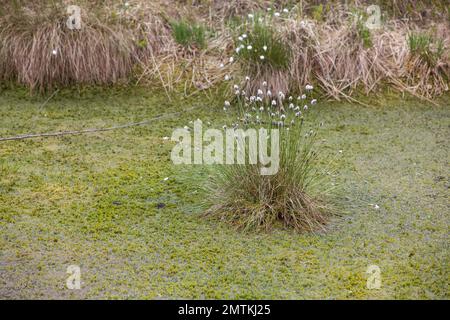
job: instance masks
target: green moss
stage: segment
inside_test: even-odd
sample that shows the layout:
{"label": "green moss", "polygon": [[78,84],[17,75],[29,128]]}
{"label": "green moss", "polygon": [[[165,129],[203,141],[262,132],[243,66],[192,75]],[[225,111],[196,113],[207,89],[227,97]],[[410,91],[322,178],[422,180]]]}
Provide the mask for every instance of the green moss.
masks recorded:
{"label": "green moss", "polygon": [[[369,107],[339,103],[317,105],[315,112],[325,122],[320,137],[325,150],[335,157],[338,168],[337,180],[343,187],[338,199],[343,215],[331,222],[329,231],[323,235],[304,234],[278,229],[270,233],[239,232],[222,223],[204,218],[202,204],[206,196],[200,189],[208,177],[208,167],[172,166],[169,156],[173,144],[161,138],[171,135],[173,128],[181,127],[198,118],[220,128],[224,118],[219,101],[216,106],[205,99],[179,99],[174,95],[171,102],[161,93],[138,89],[129,91],[88,91],[80,93],[60,92],[40,109],[46,97],[28,98],[25,93],[6,91],[0,96],[0,136],[113,125],[150,118],[161,113],[178,111],[201,101],[204,106],[182,115],[146,126],[93,134],[0,143],[0,296],[6,298],[140,298],[156,299],[177,298],[324,298],[328,299],[431,298],[448,298],[449,259],[447,242],[448,142],[449,114],[448,96],[438,108],[418,101],[380,98]],[[69,264],[80,264],[82,275],[82,289],[74,292],[65,288],[66,269]],[[366,289],[366,268],[373,263],[381,268],[382,285],[379,290]],[[369,204],[377,204],[381,208],[377,210]]]}

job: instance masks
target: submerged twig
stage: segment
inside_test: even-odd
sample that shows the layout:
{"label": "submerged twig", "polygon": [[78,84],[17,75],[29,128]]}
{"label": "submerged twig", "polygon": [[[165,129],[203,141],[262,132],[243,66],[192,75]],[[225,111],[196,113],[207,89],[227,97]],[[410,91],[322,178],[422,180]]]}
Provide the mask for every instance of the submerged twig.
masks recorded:
{"label": "submerged twig", "polygon": [[153,118],[138,122],[128,123],[126,124],[103,128],[93,128],[81,130],[76,130],[55,132],[45,133],[25,134],[16,136],[6,137],[0,138],[0,142],[5,141],[21,140],[33,138],[44,137],[51,137],[69,135],[75,135],[89,133],[110,131],[120,129],[143,125],[148,124],[154,121],[172,117],[199,107],[200,106],[196,106],[182,111],[169,114],[165,114],[159,115]]}

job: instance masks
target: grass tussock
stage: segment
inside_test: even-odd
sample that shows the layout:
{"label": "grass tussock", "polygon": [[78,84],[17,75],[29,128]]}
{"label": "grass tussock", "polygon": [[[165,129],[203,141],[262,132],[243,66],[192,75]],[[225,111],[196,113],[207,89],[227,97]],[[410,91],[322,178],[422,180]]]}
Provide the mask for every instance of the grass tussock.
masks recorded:
{"label": "grass tussock", "polygon": [[[308,85],[306,93],[296,98],[282,92],[272,93],[265,82],[257,92],[251,93],[240,91],[237,85],[234,86],[235,96],[234,102],[224,101],[225,109],[231,123],[237,114],[238,122],[228,124],[228,127],[258,130],[264,129],[271,134],[267,138],[272,158],[278,165],[276,170],[263,173],[263,168],[267,168],[260,162],[253,160],[251,146],[256,144],[249,138],[241,140],[237,131],[232,131],[236,137],[237,150],[244,150],[245,159],[238,164],[219,166],[211,181],[209,192],[212,196],[214,205],[207,211],[207,215],[218,217],[239,229],[248,230],[269,230],[278,226],[294,229],[299,232],[311,232],[324,231],[328,220],[333,211],[329,202],[333,188],[329,175],[330,165],[318,156],[320,149],[316,143],[317,132],[320,128],[316,119],[311,118],[308,111],[317,103],[310,95],[312,87]],[[259,139],[258,145],[259,151],[266,147]],[[273,145],[280,147],[277,152]],[[266,137],[258,137],[264,141]],[[235,156],[239,159],[239,152]]]}
{"label": "grass tussock", "polygon": [[114,29],[92,17],[83,20],[83,28],[79,30],[71,30],[66,27],[66,16],[59,14],[59,7],[48,7],[43,11],[21,8],[2,19],[2,29],[0,33],[0,54],[1,58],[0,75],[3,80],[15,80],[27,86],[33,90],[50,90],[56,87],[77,84],[98,84],[105,85],[127,80],[131,73],[134,61],[133,50],[133,43],[131,35],[127,30]]}
{"label": "grass tussock", "polygon": [[66,24],[69,16],[67,12],[68,3],[61,1],[45,1],[40,4],[23,3],[19,1],[4,6],[0,22],[2,26],[0,32],[0,78],[4,81],[16,81],[27,86],[34,91],[47,91],[59,87],[74,85],[107,85],[119,83],[127,83],[136,75],[137,65],[151,56],[161,54],[164,50],[167,36],[170,32],[167,26],[159,16],[158,10],[151,4],[130,5],[126,6],[121,2],[111,1],[101,5],[97,3],[83,2],[79,4],[81,23],[81,29],[69,29]]}
{"label": "grass tussock", "polygon": [[[409,56],[406,60],[406,83],[410,86],[410,90],[417,90],[420,94],[430,98],[439,95],[448,90],[448,84],[450,73],[448,51],[446,52],[444,48],[444,40],[440,38],[436,38],[427,33],[410,33],[408,37]],[[443,56],[447,53],[447,57]]]}

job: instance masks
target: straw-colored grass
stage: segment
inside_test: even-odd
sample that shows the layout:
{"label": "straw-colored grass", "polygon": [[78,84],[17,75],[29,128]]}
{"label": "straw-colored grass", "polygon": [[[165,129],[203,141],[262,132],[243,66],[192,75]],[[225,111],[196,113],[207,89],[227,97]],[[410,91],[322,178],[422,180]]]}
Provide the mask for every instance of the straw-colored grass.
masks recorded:
{"label": "straw-colored grass", "polygon": [[83,14],[82,26],[80,30],[70,30],[66,25],[67,16],[63,15],[62,6],[50,7],[20,8],[2,18],[2,27],[0,31],[0,54],[1,58],[0,73],[2,79],[9,80],[14,80],[27,86],[33,90],[50,90],[56,87],[77,84],[110,84],[128,80],[132,70],[134,59],[133,52],[134,46],[132,34],[127,30],[119,28],[113,28],[109,25],[102,22],[93,15]]}
{"label": "straw-colored grass", "polygon": [[[283,1],[274,6],[269,2],[253,0],[215,1],[207,4],[200,2],[189,5],[177,1],[161,0],[154,2],[131,0],[126,7],[122,1],[93,2],[81,1],[83,28],[79,30],[70,30],[65,26],[68,1],[49,1],[37,3],[25,1],[7,2],[3,4],[0,19],[0,82],[19,82],[34,90],[51,90],[57,87],[82,84],[107,85],[125,82],[150,86],[161,85],[169,93],[180,88],[188,94],[194,91],[213,88],[226,75],[240,67],[242,76],[251,75],[247,90],[254,91],[262,80],[267,80],[274,91],[298,91],[308,83],[316,83],[326,97],[334,99],[350,99],[356,93],[370,94],[388,86],[429,100],[448,91],[449,61],[448,49],[450,42],[448,25],[436,19],[432,30],[421,19],[421,27],[411,22],[385,21],[379,30],[368,30],[360,21],[356,23],[350,11],[355,7],[336,4],[325,6],[319,21],[308,18],[307,14],[313,12],[321,1],[306,1],[289,8],[289,13],[273,25],[274,31],[291,53],[286,68],[256,64],[247,59],[253,66],[252,72],[243,64],[230,64],[227,59],[235,53],[235,36],[228,25],[243,23],[248,13],[260,14],[272,5],[272,13],[283,8]],[[410,50],[409,36],[412,32],[436,34],[442,45],[442,54],[435,57],[432,64],[421,54]],[[176,42],[172,22],[185,19],[206,27],[209,33],[201,36],[202,45],[185,46]],[[404,8],[396,6],[395,13],[404,15]]]}

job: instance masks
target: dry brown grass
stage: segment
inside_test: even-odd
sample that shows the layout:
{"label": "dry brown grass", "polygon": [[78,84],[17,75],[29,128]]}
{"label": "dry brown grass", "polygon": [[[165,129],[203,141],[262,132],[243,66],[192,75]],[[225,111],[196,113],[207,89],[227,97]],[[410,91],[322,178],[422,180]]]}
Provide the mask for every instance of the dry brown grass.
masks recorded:
{"label": "dry brown grass", "polygon": [[[127,82],[134,78],[133,83],[144,85],[161,85],[169,93],[174,90],[183,89],[186,93],[213,88],[228,74],[238,71],[239,66],[226,63],[233,52],[233,38],[225,23],[229,17],[240,16],[270,6],[270,1],[246,0],[199,2],[186,3],[168,0],[155,1],[131,0],[126,9],[121,1],[110,0],[102,2],[81,2],[84,27],[78,31],[68,30],[65,26],[67,1],[47,1],[53,5],[38,4],[31,2],[18,1],[25,8],[11,6],[10,2],[3,1],[3,10],[0,19],[0,78],[1,82],[16,81],[34,90],[50,90],[56,87],[78,84],[95,84],[104,85]],[[391,84],[398,90],[429,99],[448,91],[449,61],[449,27],[444,23],[435,27],[437,35],[444,40],[445,54],[432,66],[408,51],[407,34],[414,28],[410,23],[390,21],[381,29],[370,32],[371,46],[365,45],[358,31],[358,26],[349,20],[350,14],[338,6],[328,13],[322,22],[314,21],[299,15],[292,15],[276,27],[293,52],[288,70],[281,70],[273,68],[254,69],[246,89],[253,92],[264,80],[270,82],[273,91],[299,91],[308,83],[316,83],[329,99],[349,98],[357,92],[369,94]],[[177,44],[172,37],[170,22],[183,17],[194,19],[212,30],[214,35],[207,38],[206,49],[185,48]],[[299,13],[313,7],[313,3],[305,3]],[[242,67],[241,76],[249,71]],[[54,56],[52,50],[58,50]]]}
{"label": "dry brown grass", "polygon": [[[441,24],[436,27],[440,30],[438,37],[444,40],[445,54],[432,65],[410,52],[407,40],[410,27],[407,23],[392,22],[380,29],[371,31],[369,45],[365,44],[358,31],[358,25],[354,22],[335,25],[308,20],[289,19],[280,23],[277,27],[294,54],[291,60],[288,74],[280,72],[274,77],[274,82],[279,84],[281,90],[288,87],[293,91],[300,91],[307,83],[316,83],[320,86],[326,97],[338,100],[342,98],[352,100],[351,96],[361,92],[367,95],[383,88],[387,84],[392,84],[398,91],[410,93],[421,98],[428,99],[441,95],[448,90],[449,68],[449,61],[448,48],[450,44],[449,29],[447,25]],[[250,87],[259,85],[261,78],[266,78],[271,76],[257,73],[255,79],[256,84],[249,84]]]}
{"label": "dry brown grass", "polygon": [[34,90],[50,90],[58,86],[66,86],[76,84],[94,84],[105,85],[127,80],[133,68],[134,60],[134,46],[132,34],[126,29],[114,28],[107,24],[100,21],[97,17],[84,12],[83,26],[82,30],[69,30],[65,24],[67,18],[58,7],[41,7],[35,8],[27,7],[1,17],[2,28],[0,32],[0,52],[2,63],[0,67],[1,78],[10,80],[14,79]]}
{"label": "dry brown grass", "polygon": [[10,4],[5,6],[3,14],[0,18],[0,79],[7,81],[14,80],[34,90],[40,91],[51,90],[56,87],[67,86],[78,84],[97,85],[105,85],[129,82],[139,71],[138,66],[155,56],[166,56],[176,51],[169,47],[173,43],[167,17],[159,5],[141,1],[129,1],[130,6],[125,7],[121,1],[108,1],[98,5],[94,2],[80,2],[82,26],[81,30],[70,30],[65,24],[68,16],[66,12],[68,1],[45,1],[40,4],[27,3],[16,6]]}

